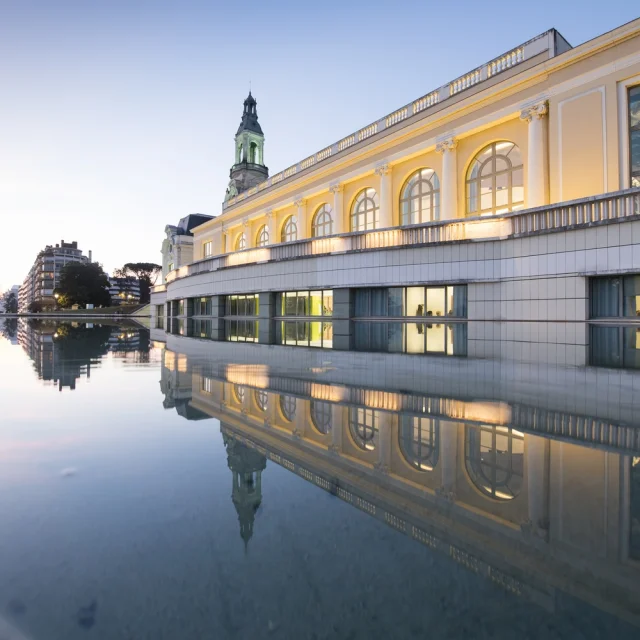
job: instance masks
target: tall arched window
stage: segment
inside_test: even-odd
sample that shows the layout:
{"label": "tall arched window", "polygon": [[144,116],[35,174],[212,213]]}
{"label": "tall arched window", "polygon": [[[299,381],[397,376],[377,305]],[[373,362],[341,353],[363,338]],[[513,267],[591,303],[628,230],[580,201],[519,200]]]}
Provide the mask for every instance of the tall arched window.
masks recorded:
{"label": "tall arched window", "polygon": [[281,233],[281,241],[284,242],[296,241],[298,239],[297,218],[295,215],[291,215],[287,217],[283,225]]}
{"label": "tall arched window", "polygon": [[404,457],[411,466],[421,471],[429,471],[434,469],[438,461],[439,449],[439,425],[438,421],[430,418],[402,415],[399,433],[399,446]]}
{"label": "tall arched window", "polygon": [[379,226],[379,202],[377,192],[372,188],[366,188],[359,192],[352,205],[351,210],[351,231],[359,231],[375,229]]}
{"label": "tall arched window", "polygon": [[425,168],[417,171],[408,178],[403,187],[400,200],[401,224],[405,225],[425,223],[439,219],[440,193],[440,187],[438,177],[433,169]]}
{"label": "tall arched window", "polygon": [[321,434],[326,435],[330,433],[332,424],[332,406],[330,403],[312,400],[310,403],[310,410],[311,420],[314,426]]}
{"label": "tall arched window", "polygon": [[254,141],[250,143],[249,154],[249,162],[252,163],[257,163],[257,145]]}
{"label": "tall arched window", "polygon": [[243,160],[243,146],[241,143],[238,147],[238,152],[237,163],[241,163]]}
{"label": "tall arched window", "polygon": [[247,245],[247,241],[246,234],[243,232],[237,236],[235,244],[235,250],[237,251],[246,249]]}
{"label": "tall arched window", "polygon": [[256,247],[263,247],[269,245],[269,230],[267,225],[262,225],[259,230],[256,237]]}
{"label": "tall arched window", "polygon": [[286,420],[290,422],[293,422],[296,412],[297,405],[297,401],[295,397],[285,395],[280,396],[280,407],[283,414]]}
{"label": "tall arched window", "polygon": [[332,210],[329,204],[325,203],[318,208],[315,213],[312,220],[312,237],[321,237],[331,235],[333,232],[333,223]]}
{"label": "tall arched window", "polygon": [[524,437],[522,433],[508,427],[500,426],[467,426],[465,433],[465,458],[467,471],[476,487],[483,493],[497,500],[510,500],[516,497],[522,489],[523,477],[524,447]]}
{"label": "tall arched window", "polygon": [[515,144],[507,141],[502,141],[488,145],[476,155],[468,170],[466,182],[467,202],[467,214],[488,215],[504,213],[522,208],[524,204],[523,170],[521,152]]}
{"label": "tall arched window", "polygon": [[262,412],[266,411],[268,404],[268,396],[267,392],[259,390],[254,391],[254,398],[257,406]]}
{"label": "tall arched window", "polygon": [[364,450],[371,451],[375,449],[377,444],[378,424],[378,415],[376,411],[370,409],[360,408],[349,408],[349,428],[354,441],[358,447]]}

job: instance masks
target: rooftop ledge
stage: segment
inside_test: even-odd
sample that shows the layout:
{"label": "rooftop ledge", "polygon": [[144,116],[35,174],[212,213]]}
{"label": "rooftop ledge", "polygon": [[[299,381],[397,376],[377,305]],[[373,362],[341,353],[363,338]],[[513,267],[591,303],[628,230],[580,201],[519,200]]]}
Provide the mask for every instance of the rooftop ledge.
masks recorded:
{"label": "rooftop ledge", "polygon": [[[620,221],[633,217],[640,217],[640,187],[494,216],[473,217],[368,231],[353,232],[318,238],[312,238],[249,249],[207,258],[178,268],[166,275],[165,283],[169,284],[177,279],[226,268],[274,261],[323,256],[349,252],[422,246],[440,243],[501,239],[566,230],[602,223]],[[151,290],[156,294],[166,290],[166,285],[158,285]]]}
{"label": "rooftop ledge", "polygon": [[267,179],[256,186],[223,203],[223,212],[261,192],[284,182],[291,181],[301,173],[329,160],[359,143],[375,139],[386,131],[413,117],[424,117],[437,107],[457,95],[539,55],[545,53],[551,58],[570,49],[571,45],[553,28],[479,67],[438,88],[340,140]]}

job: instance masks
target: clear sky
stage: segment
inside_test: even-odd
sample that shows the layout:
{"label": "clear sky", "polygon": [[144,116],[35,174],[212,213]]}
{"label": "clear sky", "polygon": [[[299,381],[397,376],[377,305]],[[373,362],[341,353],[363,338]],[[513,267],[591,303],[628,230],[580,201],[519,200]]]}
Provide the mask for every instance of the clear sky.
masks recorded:
{"label": "clear sky", "polygon": [[405,0],[398,2],[372,0],[270,1],[61,0],[0,0],[0,216],[3,258],[0,264],[0,291],[23,280],[38,251],[47,244],[75,240],[110,272],[127,261],[158,261],[164,226],[190,213],[219,214],[233,158],[233,139],[251,81],[265,138],[265,160],[273,174],[376,119],[544,31],[555,26],[573,46],[638,17],[637,4],[629,0],[592,1],[540,0],[534,2]]}

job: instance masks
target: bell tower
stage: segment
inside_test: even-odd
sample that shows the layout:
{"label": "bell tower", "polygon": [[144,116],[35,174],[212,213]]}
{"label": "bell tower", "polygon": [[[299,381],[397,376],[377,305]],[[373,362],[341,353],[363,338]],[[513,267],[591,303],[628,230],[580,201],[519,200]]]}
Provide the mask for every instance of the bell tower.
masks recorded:
{"label": "bell tower", "polygon": [[257,103],[250,91],[244,102],[244,109],[240,125],[235,136],[235,162],[230,171],[230,182],[226,192],[225,201],[253,187],[268,178],[268,169],[264,163],[264,135],[258,122]]}

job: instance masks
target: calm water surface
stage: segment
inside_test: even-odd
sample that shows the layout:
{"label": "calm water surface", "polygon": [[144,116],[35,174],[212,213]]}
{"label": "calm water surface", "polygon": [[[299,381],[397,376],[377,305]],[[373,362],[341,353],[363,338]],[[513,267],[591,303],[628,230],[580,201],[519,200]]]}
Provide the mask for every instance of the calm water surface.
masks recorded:
{"label": "calm water surface", "polygon": [[[585,327],[508,327],[486,322],[452,338],[441,354],[367,353],[209,341],[126,325],[6,322],[0,342],[0,639],[159,639],[334,638],[639,638],[640,630],[640,387],[635,329],[595,332]],[[591,338],[591,345],[568,338],[575,331]]]}

